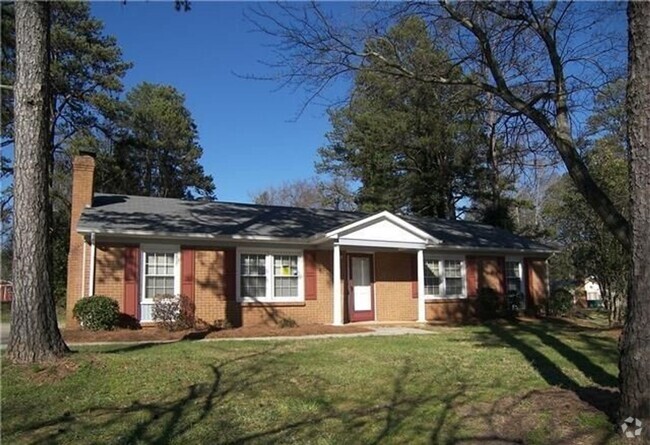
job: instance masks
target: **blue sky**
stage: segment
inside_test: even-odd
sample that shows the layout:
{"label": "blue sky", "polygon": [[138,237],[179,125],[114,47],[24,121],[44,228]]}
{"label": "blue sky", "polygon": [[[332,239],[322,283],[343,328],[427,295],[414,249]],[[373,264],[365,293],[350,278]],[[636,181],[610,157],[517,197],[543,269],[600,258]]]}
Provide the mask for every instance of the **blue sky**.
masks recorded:
{"label": "blue sky", "polygon": [[[124,80],[127,89],[143,81],[170,84],[182,92],[197,124],[204,153],[202,162],[207,172],[214,176],[218,200],[250,202],[250,193],[288,181],[313,176],[317,150],[326,143],[325,134],[330,129],[324,106],[312,105],[295,121],[306,97],[303,91],[277,90],[277,83],[245,79],[234,74],[269,75],[269,70],[260,60],[272,60],[269,37],[253,31],[253,26],[243,15],[253,4],[245,2],[192,2],[192,11],[178,13],[170,2],[128,2],[92,2],[92,13],[105,23],[105,32],[117,38],[125,59],[135,64]],[[608,4],[611,10],[598,3],[599,10],[613,12],[606,26],[624,35],[625,23],[624,5]],[[348,20],[355,15],[353,3],[327,3],[327,8],[341,18]],[[344,94],[347,85],[339,83],[332,93]],[[578,110],[573,117],[579,124],[585,120],[584,113]],[[578,8],[594,5],[580,4]]]}
{"label": "blue sky", "polygon": [[265,75],[266,67],[258,61],[269,58],[268,38],[259,33],[251,32],[252,26],[242,14],[251,5],[243,2],[192,2],[191,12],[176,12],[172,3],[150,2],[130,2],[92,3],[92,13],[105,23],[105,32],[117,38],[125,59],[135,64],[124,80],[127,89],[143,81],[170,84],[182,92],[197,124],[204,153],[202,162],[207,172],[214,176],[219,201],[250,201],[249,193],[290,180],[313,176],[317,148],[325,144],[325,134],[329,128],[325,107],[310,106],[298,120],[294,119],[305,98],[303,92],[277,91],[276,83],[243,79],[233,73]]}

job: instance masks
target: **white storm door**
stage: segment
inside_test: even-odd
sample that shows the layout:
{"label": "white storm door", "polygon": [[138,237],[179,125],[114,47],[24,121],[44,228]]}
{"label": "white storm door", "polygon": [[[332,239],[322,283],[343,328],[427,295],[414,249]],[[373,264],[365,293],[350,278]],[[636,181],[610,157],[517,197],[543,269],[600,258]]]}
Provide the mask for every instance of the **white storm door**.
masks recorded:
{"label": "white storm door", "polygon": [[371,262],[371,257],[367,256],[353,256],[351,259],[351,266],[353,289],[353,308],[354,312],[367,311],[372,311],[373,307],[372,303]]}

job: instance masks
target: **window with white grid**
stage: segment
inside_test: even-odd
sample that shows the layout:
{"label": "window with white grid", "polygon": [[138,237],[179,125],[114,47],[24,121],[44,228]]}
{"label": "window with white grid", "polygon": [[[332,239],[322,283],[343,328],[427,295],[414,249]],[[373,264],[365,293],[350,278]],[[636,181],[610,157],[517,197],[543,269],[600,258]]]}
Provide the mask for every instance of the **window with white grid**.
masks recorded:
{"label": "window with white grid", "polygon": [[465,282],[466,278],[465,263],[463,257],[455,258],[436,257],[425,254],[424,265],[424,285],[425,297],[430,298],[466,298],[466,287]]}
{"label": "window with white grid", "polygon": [[177,266],[178,262],[177,252],[163,249],[150,249],[145,247],[142,254],[143,264],[142,270],[143,274],[142,280],[143,292],[142,301],[152,301],[156,296],[165,295],[174,295],[178,293],[178,270]]}
{"label": "window with white grid", "polygon": [[522,265],[521,261],[513,260],[507,260],[505,264],[506,270],[505,277],[506,275],[506,293],[510,294],[513,293],[519,293],[523,292],[522,271]]}
{"label": "window with white grid", "polygon": [[273,255],[274,273],[274,296],[279,297],[298,297],[298,255]]}
{"label": "window with white grid", "polygon": [[239,254],[239,288],[238,295],[240,301],[278,302],[287,301],[300,301],[304,299],[302,288],[302,252],[287,252],[283,251],[277,252],[270,251],[266,252],[242,251]]}
{"label": "window with white grid", "polygon": [[437,259],[425,258],[424,269],[425,291],[425,295],[436,296],[440,297],[441,283],[441,276],[440,265],[441,261]]}
{"label": "window with white grid", "polygon": [[246,297],[262,297],[266,296],[266,256],[262,254],[242,254],[240,258],[240,264],[241,296]]}

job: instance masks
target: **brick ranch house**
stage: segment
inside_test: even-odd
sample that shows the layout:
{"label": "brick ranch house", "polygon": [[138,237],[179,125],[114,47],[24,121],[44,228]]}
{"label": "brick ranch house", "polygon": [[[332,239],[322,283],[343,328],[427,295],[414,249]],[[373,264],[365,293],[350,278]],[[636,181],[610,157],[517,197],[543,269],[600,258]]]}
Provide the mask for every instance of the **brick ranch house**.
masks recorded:
{"label": "brick ranch house", "polygon": [[79,299],[89,295],[107,295],[117,300],[121,311],[144,323],[151,321],[153,297],[159,294],[184,294],[194,302],[196,317],[208,323],[227,319],[234,327],[276,322],[287,317],[300,324],[341,324],[360,321],[460,321],[475,314],[477,293],[486,287],[503,296],[507,289],[521,292],[524,309],[534,314],[548,294],[547,260],[552,248],[483,224],[399,216],[384,211],[373,215],[350,212],[216,202],[209,202],[93,193],[94,155],[84,151],[74,159],[67,297],[67,321],[73,324],[72,309]]}

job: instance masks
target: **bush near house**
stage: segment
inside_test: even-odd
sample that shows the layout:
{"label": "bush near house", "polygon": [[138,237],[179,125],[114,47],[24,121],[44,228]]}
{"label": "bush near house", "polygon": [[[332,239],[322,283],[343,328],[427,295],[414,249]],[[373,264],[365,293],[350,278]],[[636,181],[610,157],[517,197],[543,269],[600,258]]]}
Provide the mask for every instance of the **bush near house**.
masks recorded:
{"label": "bush near house", "polygon": [[79,321],[82,328],[95,331],[104,330],[112,330],[117,324],[119,320],[119,304],[113,299],[106,296],[94,296],[80,299],[75,305],[73,312],[73,316]]}
{"label": "bush near house", "polygon": [[167,294],[158,296],[154,298],[153,315],[153,319],[162,327],[169,331],[175,331],[192,328],[195,323],[194,308],[194,304],[187,296],[181,295],[171,295]]}
{"label": "bush near house", "polygon": [[477,297],[478,311],[478,315],[481,319],[488,320],[497,318],[501,316],[503,311],[502,302],[499,294],[491,288],[485,287],[479,290]]}
{"label": "bush near house", "polygon": [[553,316],[564,316],[569,315],[573,308],[573,295],[567,290],[563,288],[554,290],[549,298],[548,305],[548,315]]}

